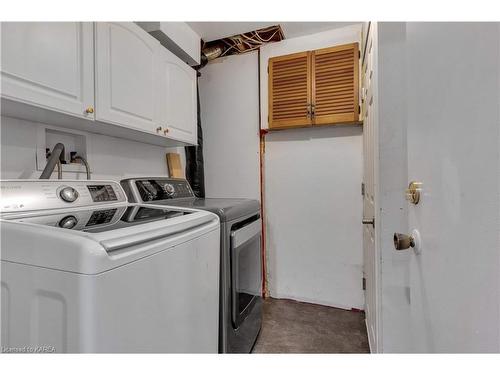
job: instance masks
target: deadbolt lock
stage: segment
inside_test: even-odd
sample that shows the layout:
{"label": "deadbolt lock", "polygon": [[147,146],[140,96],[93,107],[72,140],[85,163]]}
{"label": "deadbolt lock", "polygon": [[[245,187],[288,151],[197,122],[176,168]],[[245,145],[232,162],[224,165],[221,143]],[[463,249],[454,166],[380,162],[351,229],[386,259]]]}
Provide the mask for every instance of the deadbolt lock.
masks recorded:
{"label": "deadbolt lock", "polygon": [[422,182],[411,181],[406,191],[406,200],[414,204],[418,204],[420,200]]}

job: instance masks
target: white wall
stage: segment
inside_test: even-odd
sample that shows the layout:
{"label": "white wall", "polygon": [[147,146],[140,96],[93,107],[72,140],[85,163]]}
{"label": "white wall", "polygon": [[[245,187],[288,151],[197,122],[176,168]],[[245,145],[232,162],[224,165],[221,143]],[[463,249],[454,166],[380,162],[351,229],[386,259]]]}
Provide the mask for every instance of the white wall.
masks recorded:
{"label": "white wall", "polygon": [[[362,178],[362,128],[358,126],[339,126],[310,129],[290,130],[269,133],[266,137],[265,168],[266,250],[267,256],[268,288],[272,297],[293,299],[345,308],[364,308],[364,295],[362,289],[362,202],[360,189]],[[260,63],[261,121],[263,127],[267,127],[267,62],[270,57],[360,41],[361,24],[302,37],[289,39],[262,47]]]}
{"label": "white wall", "polygon": [[260,199],[259,138],[258,71],[258,52],[247,53],[247,54],[231,56],[215,60],[201,70],[202,75],[199,80],[201,111],[201,117],[204,139],[205,185],[207,197],[227,197]]}
{"label": "white wall", "polygon": [[[165,156],[165,152],[178,152],[183,150],[175,148],[170,149],[97,134],[88,133],[90,138],[91,147],[88,151],[92,162],[90,166],[92,171],[92,179],[106,179],[119,180],[124,177],[139,176],[168,176],[168,170]],[[33,122],[1,116],[1,179],[32,178],[38,178],[42,171],[36,171],[36,156],[37,128],[41,125]],[[64,172],[62,178],[73,179],[85,179],[86,175],[81,173]],[[57,172],[53,172],[52,178],[57,178]],[[181,151],[181,157],[185,154]]]}
{"label": "white wall", "polygon": [[363,308],[364,300],[362,288],[362,229],[361,225],[362,205],[361,199],[362,157],[362,128],[358,127],[330,127],[276,132],[266,135],[265,185],[266,235],[267,267],[269,292],[272,297],[292,299],[344,308]]}

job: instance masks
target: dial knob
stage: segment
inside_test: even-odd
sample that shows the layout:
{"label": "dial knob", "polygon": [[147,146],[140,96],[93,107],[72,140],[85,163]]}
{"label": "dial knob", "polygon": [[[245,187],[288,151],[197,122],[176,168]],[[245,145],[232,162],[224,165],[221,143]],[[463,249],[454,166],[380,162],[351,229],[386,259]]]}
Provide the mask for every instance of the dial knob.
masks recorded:
{"label": "dial knob", "polygon": [[64,187],[60,190],[59,195],[61,199],[67,202],[73,202],[78,198],[78,194],[77,190],[71,187],[67,186],[65,187]]}
{"label": "dial knob", "polygon": [[70,215],[61,219],[58,224],[61,228],[71,229],[71,228],[75,227],[78,222],[78,221],[75,216]]}
{"label": "dial knob", "polygon": [[174,185],[167,183],[164,185],[164,189],[168,195],[169,196],[170,196],[174,195],[175,191]]}

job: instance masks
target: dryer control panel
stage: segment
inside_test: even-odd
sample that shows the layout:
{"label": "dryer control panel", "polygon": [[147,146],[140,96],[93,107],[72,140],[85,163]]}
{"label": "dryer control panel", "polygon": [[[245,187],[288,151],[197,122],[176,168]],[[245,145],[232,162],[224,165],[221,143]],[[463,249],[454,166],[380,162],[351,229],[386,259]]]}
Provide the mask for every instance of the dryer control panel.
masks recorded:
{"label": "dryer control panel", "polygon": [[136,202],[143,203],[159,201],[171,199],[177,199],[194,198],[195,196],[187,180],[174,178],[142,178],[138,179],[129,179],[121,181],[122,186],[128,194]]}
{"label": "dryer control panel", "polygon": [[127,199],[123,190],[119,184],[113,181],[51,180],[4,180],[0,182],[1,193],[0,200],[0,210],[2,213],[9,212],[17,212],[75,207],[102,205],[113,203],[126,203]]}

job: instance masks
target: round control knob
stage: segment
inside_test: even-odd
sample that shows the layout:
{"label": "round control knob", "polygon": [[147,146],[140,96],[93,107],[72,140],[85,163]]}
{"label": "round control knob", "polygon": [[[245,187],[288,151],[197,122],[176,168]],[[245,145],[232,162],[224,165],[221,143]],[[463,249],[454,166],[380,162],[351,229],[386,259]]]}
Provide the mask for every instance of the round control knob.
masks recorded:
{"label": "round control knob", "polygon": [[173,185],[168,183],[164,185],[164,189],[169,196],[170,196],[174,195],[175,191],[175,189]]}
{"label": "round control knob", "polygon": [[67,202],[74,202],[78,197],[78,192],[74,188],[67,186],[65,187],[64,187],[60,190],[59,195],[61,199]]}
{"label": "round control knob", "polygon": [[70,215],[63,218],[59,221],[59,227],[67,229],[71,229],[77,225],[78,221],[75,216]]}

